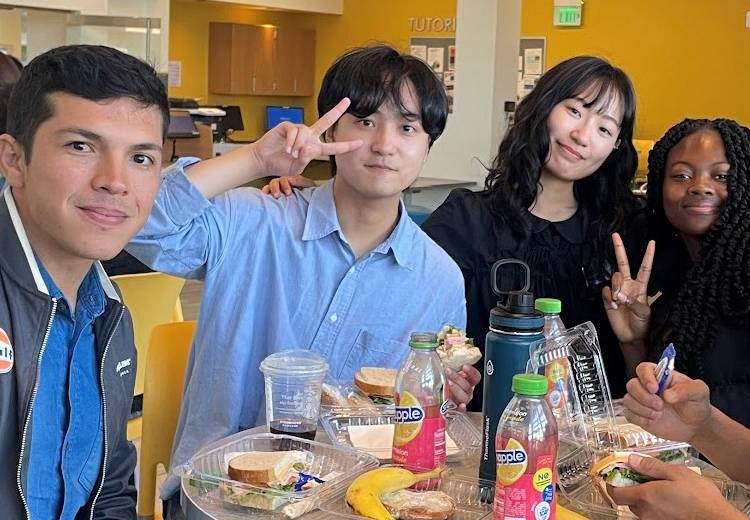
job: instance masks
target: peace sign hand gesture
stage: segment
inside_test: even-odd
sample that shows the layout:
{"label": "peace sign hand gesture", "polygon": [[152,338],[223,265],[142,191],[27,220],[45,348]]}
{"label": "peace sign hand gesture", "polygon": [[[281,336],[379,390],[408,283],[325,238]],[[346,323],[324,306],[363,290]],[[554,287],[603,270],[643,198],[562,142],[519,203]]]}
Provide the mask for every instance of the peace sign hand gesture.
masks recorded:
{"label": "peace sign hand gesture", "polygon": [[650,310],[647,293],[647,289],[655,251],[655,241],[649,241],[639,270],[635,279],[631,278],[629,263],[623,242],[619,234],[613,233],[612,238],[619,270],[612,276],[611,287],[604,287],[602,293],[604,303],[611,326],[620,343],[631,343],[644,340],[648,333],[650,318]]}
{"label": "peace sign hand gesture", "polygon": [[327,130],[333,126],[346,111],[350,104],[350,100],[346,97],[310,127],[300,124],[295,124],[288,122],[281,123],[268,132],[256,142],[253,151],[256,162],[261,165],[266,175],[279,176],[299,175],[310,161],[321,155],[334,155],[346,153],[358,149],[362,144],[362,140],[324,143],[320,138]]}

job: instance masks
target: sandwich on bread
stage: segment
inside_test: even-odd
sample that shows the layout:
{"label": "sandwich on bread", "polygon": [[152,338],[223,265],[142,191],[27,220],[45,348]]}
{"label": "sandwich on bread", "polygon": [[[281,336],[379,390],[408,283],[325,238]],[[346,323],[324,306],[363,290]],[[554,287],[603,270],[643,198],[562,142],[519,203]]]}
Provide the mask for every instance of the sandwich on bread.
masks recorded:
{"label": "sandwich on bread", "polygon": [[[611,507],[618,509],[624,507],[616,505],[607,492],[607,485],[614,487],[629,487],[649,482],[655,479],[648,476],[640,474],[629,465],[629,457],[634,452],[616,452],[599,460],[592,466],[590,473],[600,494]],[[681,463],[683,459],[679,456],[684,454],[684,450],[668,450],[660,453],[655,457],[667,463]],[[688,466],[688,468],[697,473],[701,473],[699,468]],[[644,453],[636,453],[643,457],[652,457]]]}
{"label": "sandwich on bread", "polygon": [[393,517],[400,520],[447,520],[456,512],[456,503],[452,497],[441,491],[425,491],[417,492],[406,489],[380,496],[381,502]]}
{"label": "sandwich on bread", "polygon": [[482,356],[481,352],[473,343],[473,339],[466,337],[465,332],[460,329],[447,324],[438,335],[439,344],[437,348],[437,352],[444,366],[458,372],[464,364],[472,365],[479,361]]}
{"label": "sandwich on bread", "polygon": [[363,367],[354,375],[354,384],[376,404],[393,404],[395,396],[395,382],[398,370],[390,368],[370,367]]}
{"label": "sandwich on bread", "polygon": [[310,453],[298,450],[267,452],[256,451],[244,453],[231,459],[228,464],[228,474],[230,479],[240,483],[251,485],[252,489],[246,486],[234,485],[222,481],[220,486],[222,497],[228,502],[238,505],[266,510],[273,510],[288,502],[288,493],[294,491],[294,486],[298,481],[300,473],[308,469]]}

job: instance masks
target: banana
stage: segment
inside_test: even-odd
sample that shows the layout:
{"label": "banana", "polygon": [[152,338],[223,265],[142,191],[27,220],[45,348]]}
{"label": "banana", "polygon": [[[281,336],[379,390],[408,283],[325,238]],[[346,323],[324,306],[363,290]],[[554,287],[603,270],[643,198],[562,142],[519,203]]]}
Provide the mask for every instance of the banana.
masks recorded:
{"label": "banana", "polygon": [[438,477],[444,468],[437,468],[429,472],[415,474],[403,468],[397,467],[385,467],[366,472],[355,479],[347,490],[346,497],[347,503],[360,515],[377,520],[395,520],[382,504],[379,498],[384,494],[408,488],[421,481]]}
{"label": "banana", "polygon": [[588,518],[570,510],[558,504],[556,509],[557,515],[557,520],[588,520]]}

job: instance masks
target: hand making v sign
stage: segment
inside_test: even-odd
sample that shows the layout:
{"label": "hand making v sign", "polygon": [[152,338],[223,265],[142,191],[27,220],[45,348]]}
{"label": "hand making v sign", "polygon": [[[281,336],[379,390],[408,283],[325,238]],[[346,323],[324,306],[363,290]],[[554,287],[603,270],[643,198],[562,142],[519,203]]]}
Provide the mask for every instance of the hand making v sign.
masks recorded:
{"label": "hand making v sign", "polygon": [[[655,250],[655,241],[649,241],[637,275],[635,279],[631,278],[629,262],[623,242],[619,234],[614,233],[612,237],[618,268],[611,281],[611,287],[604,287],[602,293],[604,303],[611,326],[620,343],[624,346],[624,354],[629,345],[636,343],[643,343],[648,333],[650,320],[650,310],[647,291]],[[634,356],[633,363],[628,363],[631,369],[645,357],[645,345],[641,344],[639,352]]]}
{"label": "hand making v sign", "polygon": [[266,175],[283,176],[296,175],[302,172],[310,161],[322,155],[337,155],[352,151],[362,146],[362,141],[322,142],[321,138],[329,128],[331,128],[346,111],[350,104],[350,99],[344,98],[310,127],[304,125],[285,122],[280,124],[269,131],[254,144],[253,153]]}

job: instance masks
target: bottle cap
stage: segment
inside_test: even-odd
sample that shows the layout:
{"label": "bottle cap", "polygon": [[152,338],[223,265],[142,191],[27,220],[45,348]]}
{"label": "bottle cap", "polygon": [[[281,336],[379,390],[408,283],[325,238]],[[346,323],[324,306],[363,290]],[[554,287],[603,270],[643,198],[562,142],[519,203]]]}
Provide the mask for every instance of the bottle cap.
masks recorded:
{"label": "bottle cap", "polygon": [[546,298],[537,298],[535,302],[535,309],[543,313],[548,314],[560,314],[562,306],[560,299]]}
{"label": "bottle cap", "polygon": [[418,349],[436,349],[438,345],[437,334],[428,332],[412,332],[411,335],[409,345],[411,348]]}
{"label": "bottle cap", "polygon": [[548,386],[548,381],[545,376],[534,374],[515,374],[512,379],[512,391],[521,395],[534,396],[543,396],[547,394]]}

